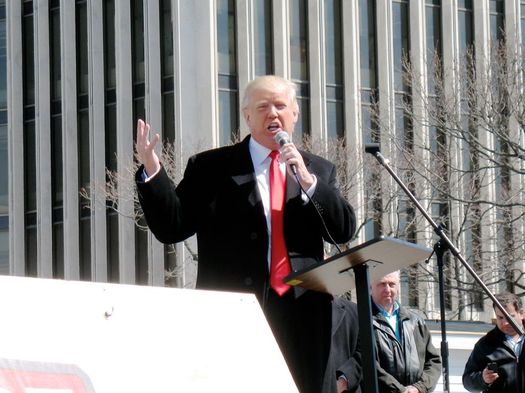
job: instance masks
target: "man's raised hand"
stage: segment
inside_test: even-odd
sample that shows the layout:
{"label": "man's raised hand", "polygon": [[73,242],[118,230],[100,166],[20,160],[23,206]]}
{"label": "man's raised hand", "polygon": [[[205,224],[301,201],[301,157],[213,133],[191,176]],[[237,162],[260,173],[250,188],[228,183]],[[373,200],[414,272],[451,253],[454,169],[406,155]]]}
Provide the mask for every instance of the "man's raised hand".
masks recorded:
{"label": "man's raised hand", "polygon": [[137,123],[136,148],[139,160],[143,165],[148,176],[151,176],[157,172],[160,168],[160,162],[158,157],[154,150],[155,146],[160,139],[159,133],[154,135],[151,141],[149,141],[150,125],[146,123],[140,118]]}

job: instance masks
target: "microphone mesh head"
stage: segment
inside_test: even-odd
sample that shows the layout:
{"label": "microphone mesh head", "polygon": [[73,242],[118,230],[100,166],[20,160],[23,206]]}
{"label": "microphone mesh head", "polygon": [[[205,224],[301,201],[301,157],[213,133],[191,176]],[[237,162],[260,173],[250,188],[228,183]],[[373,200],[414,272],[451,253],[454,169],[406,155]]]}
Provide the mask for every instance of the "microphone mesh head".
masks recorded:
{"label": "microphone mesh head", "polygon": [[277,144],[282,147],[285,144],[290,142],[289,135],[287,132],[281,130],[276,134],[274,138]]}

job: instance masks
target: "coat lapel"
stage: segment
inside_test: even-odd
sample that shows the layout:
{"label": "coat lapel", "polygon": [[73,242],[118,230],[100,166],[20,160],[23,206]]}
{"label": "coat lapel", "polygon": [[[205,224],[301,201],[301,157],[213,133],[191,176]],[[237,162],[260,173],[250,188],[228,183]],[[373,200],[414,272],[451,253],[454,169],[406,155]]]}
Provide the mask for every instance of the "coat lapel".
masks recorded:
{"label": "coat lapel", "polygon": [[[255,176],[253,165],[249,151],[249,135],[240,143],[235,146],[236,150],[233,152],[232,157],[231,164],[229,169],[233,183],[237,185],[240,192],[246,194],[246,200],[253,206],[260,204],[262,210],[262,203],[260,194],[258,190],[256,177]],[[262,213],[264,215],[263,210]]]}

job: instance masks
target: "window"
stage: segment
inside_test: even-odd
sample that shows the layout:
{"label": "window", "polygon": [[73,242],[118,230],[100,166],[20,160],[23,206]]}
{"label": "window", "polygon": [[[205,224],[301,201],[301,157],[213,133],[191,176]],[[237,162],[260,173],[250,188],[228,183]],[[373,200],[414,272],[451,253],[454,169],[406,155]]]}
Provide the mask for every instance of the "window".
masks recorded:
{"label": "window", "polygon": [[472,0],[462,0],[458,2],[458,24],[459,46],[459,53],[465,53],[468,49],[472,47],[474,41],[473,24],[473,17]]}
{"label": "window", "polygon": [[273,51],[272,30],[271,31],[272,15],[271,8],[272,2],[265,0],[254,0],[254,32],[255,74],[258,76],[262,75],[273,74],[273,59],[272,55]]}
{"label": "window", "polygon": [[[87,4],[85,0],[77,0],[76,5],[76,31],[77,83],[78,105],[77,109],[78,139],[77,137],[79,164],[79,185],[89,190],[90,182],[90,147],[89,124],[89,70],[88,35]],[[91,277],[91,241],[90,237],[91,227],[91,218],[90,211],[87,207],[87,201],[81,198],[80,203],[80,278],[88,281]]]}
{"label": "window", "polygon": [[[361,97],[361,130],[363,138],[363,143],[380,142],[378,124],[374,120],[378,109],[376,105],[377,97],[377,75],[376,34],[375,1],[371,0],[359,0],[359,13],[360,33],[359,37],[360,55]],[[372,184],[377,186],[371,187],[365,187],[365,196],[367,203],[368,217],[365,227],[365,231],[366,239],[373,239],[381,234],[382,206],[381,194],[382,196],[380,174],[369,171],[364,173],[367,177],[366,184]]]}
{"label": "window", "polygon": [[493,45],[496,45],[497,41],[498,41],[504,38],[505,27],[504,24],[504,17],[505,5],[504,0],[490,0],[489,4],[490,8],[490,34]]}
{"label": "window", "polygon": [[8,178],[9,174],[7,170],[8,166],[7,120],[7,72],[6,41],[6,15],[5,2],[0,0],[0,164],[4,169],[4,173],[0,174],[0,274],[9,274],[9,231],[8,208]]}
{"label": "window", "polygon": [[237,71],[235,9],[235,4],[234,0],[217,0],[217,19],[218,69],[219,99],[219,141],[220,145],[227,145],[238,139],[239,133],[238,104],[238,90]]}
{"label": "window", "polygon": [[297,98],[299,107],[300,114],[295,129],[295,133],[297,137],[296,141],[298,141],[304,136],[310,134],[310,92],[309,79],[308,56],[308,45],[307,28],[308,24],[307,3],[305,0],[290,0],[290,48],[291,70],[291,78],[298,86]]}
{"label": "window", "polygon": [[326,45],[325,61],[326,75],[326,93],[327,101],[326,105],[327,111],[327,133],[329,138],[340,138],[344,137],[345,124],[344,123],[344,88],[342,34],[342,7],[341,0],[325,0],[325,17],[326,37],[325,41]]}

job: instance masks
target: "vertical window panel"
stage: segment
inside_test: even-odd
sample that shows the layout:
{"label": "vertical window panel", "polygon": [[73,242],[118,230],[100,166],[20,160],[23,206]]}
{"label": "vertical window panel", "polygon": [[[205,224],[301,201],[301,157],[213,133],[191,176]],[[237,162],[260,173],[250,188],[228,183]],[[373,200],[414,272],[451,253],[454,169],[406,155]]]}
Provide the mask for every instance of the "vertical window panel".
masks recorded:
{"label": "vertical window panel", "polygon": [[290,47],[291,75],[292,79],[298,86],[298,92],[297,97],[300,113],[298,121],[295,128],[295,133],[298,138],[295,140],[299,140],[304,136],[310,134],[310,116],[309,112],[310,108],[308,55],[308,40],[307,29],[308,25],[307,0],[291,0],[289,4],[290,6]]}
{"label": "vertical window panel", "polygon": [[144,42],[144,23],[143,0],[132,0],[131,6],[132,28],[132,51],[133,73],[133,77],[134,83],[145,83],[145,65]]}
{"label": "vertical window panel", "polygon": [[489,5],[490,13],[489,11],[490,23],[490,33],[491,39],[493,46],[499,40],[503,39],[505,30],[504,25],[504,19],[505,5],[504,0],[489,0]]}
{"label": "vertical window panel", "polygon": [[25,222],[26,250],[25,272],[27,276],[35,277],[37,274],[37,247],[36,206],[36,171],[35,148],[35,126],[34,121],[24,123],[24,150],[25,172],[24,186],[25,192]]}
{"label": "vertical window panel", "polygon": [[460,53],[465,53],[468,49],[472,47],[474,41],[473,20],[473,15],[472,2],[464,0],[458,4],[458,27],[459,45]]}
{"label": "vertical window panel", "polygon": [[344,83],[343,76],[342,25],[342,7],[341,0],[325,0],[324,4],[325,4],[325,44],[326,51],[325,58],[326,78],[327,82],[332,85],[340,85]]}
{"label": "vertical window panel", "polygon": [[393,1],[392,9],[393,13],[393,45],[394,89],[404,91],[407,89],[405,81],[403,80],[404,64],[410,51],[409,42],[409,26],[408,1]]}
{"label": "vertical window panel", "polygon": [[6,13],[5,2],[0,2],[0,110],[7,109],[7,55],[6,50],[7,46],[6,35]]}
{"label": "vertical window panel", "polygon": [[[104,26],[104,67],[105,89],[105,156],[106,168],[112,171],[116,171],[118,167],[116,158],[117,146],[117,134],[116,97],[115,32],[115,0],[106,0],[103,2]],[[119,282],[119,258],[118,213],[108,207],[106,211],[107,258],[108,263],[107,268],[107,276],[109,282]]]}
{"label": "vertical window panel", "polygon": [[366,88],[373,89],[377,87],[377,74],[376,39],[375,6],[375,1],[371,0],[359,0],[359,12],[360,30],[359,35],[360,57],[360,68],[361,84],[362,88]]}
{"label": "vertical window panel", "polygon": [[106,152],[105,155],[106,166],[109,170],[113,171],[117,170],[116,154],[117,148],[117,144],[116,131],[117,127],[116,120],[116,82],[115,59],[115,5],[114,0],[105,0],[103,9],[104,15],[104,58],[105,98],[105,120],[106,124],[105,141]]}
{"label": "vertical window panel", "polygon": [[[22,34],[23,46],[23,67],[24,103],[25,107],[35,104],[35,86],[34,63],[34,28],[33,24],[32,1],[26,1],[24,4],[24,12],[22,24],[23,24],[22,28],[23,30]],[[28,116],[24,115],[24,119]]]}
{"label": "vertical window panel", "polygon": [[520,7],[520,17],[521,31],[521,45],[524,46],[525,46],[525,2],[522,1]]}
{"label": "vertical window panel", "polygon": [[[133,94],[133,119],[145,118],[145,80],[144,49],[144,28],[143,5],[143,0],[132,0],[131,13],[132,23],[131,28],[132,40],[132,72]],[[131,134],[135,139],[135,130],[130,130]]]}
{"label": "vertical window panel", "polygon": [[115,5],[114,0],[105,0],[103,9],[104,15],[104,50],[105,72],[105,85],[107,89],[116,87],[115,55]]}
{"label": "vertical window panel", "polygon": [[262,75],[273,74],[273,60],[272,55],[273,51],[272,30],[271,32],[272,21],[271,2],[266,0],[254,0],[254,6],[255,10],[254,15],[254,53],[255,75],[259,76]]}
{"label": "vertical window panel", "polygon": [[173,35],[172,24],[172,17],[171,0],[160,0],[160,6],[161,18],[160,22],[161,32],[161,60],[162,76],[173,75],[174,71]]}
{"label": "vertical window panel", "polygon": [[164,140],[174,144],[175,139],[174,108],[174,69],[173,36],[172,23],[171,0],[161,0],[161,23],[160,27],[161,33],[161,64],[162,86],[162,126]]}
{"label": "vertical window panel", "polygon": [[53,244],[52,248],[53,258],[53,277],[63,279],[64,277],[64,233],[63,224],[62,209],[53,211]]}
{"label": "vertical window panel", "polygon": [[[144,0],[132,0],[131,7],[131,13],[132,23],[131,27],[132,41],[132,72],[133,94],[133,119],[145,119],[146,112],[145,107],[145,61],[144,26]],[[134,231],[135,249],[135,283],[143,283],[144,277],[147,273],[148,258],[147,253],[148,248],[147,233],[135,225]],[[134,130],[130,130],[134,139],[135,135]],[[146,224],[142,221],[141,224]]]}
{"label": "vertical window panel", "polygon": [[59,101],[61,98],[61,60],[60,37],[60,7],[54,7],[50,9],[50,19],[49,23],[50,27],[50,63],[51,95],[51,101]]}
{"label": "vertical window panel", "polygon": [[85,0],[77,0],[76,7],[76,24],[77,32],[76,30],[77,58],[77,89],[79,95],[88,94],[89,87],[88,82],[88,64],[89,60],[88,53],[87,20],[87,5]]}
{"label": "vertical window panel", "polygon": [[62,175],[63,171],[62,148],[62,119],[60,114],[51,116],[51,148],[52,160],[51,165],[52,177],[51,181],[52,189],[52,206],[53,212],[52,216],[53,224],[53,276],[56,278],[64,278],[64,261],[63,257],[64,253],[63,246],[63,184]]}
{"label": "vertical window panel", "polygon": [[79,227],[80,233],[80,279],[88,281],[91,280],[91,221],[89,215],[83,215],[81,218]]}
{"label": "vertical window panel", "polygon": [[8,181],[9,171],[7,170],[8,166],[8,145],[7,128],[7,124],[0,124],[0,167],[5,169],[2,171],[0,171],[0,215],[8,215]]}
{"label": "vertical window panel", "polygon": [[309,76],[308,63],[308,38],[307,29],[308,25],[307,4],[307,0],[290,0],[290,45],[291,73],[293,78],[299,80],[308,80]]}
{"label": "vertical window panel", "polygon": [[[409,3],[404,0],[394,0],[392,4],[393,48],[394,86],[395,94],[395,136],[398,145],[402,150],[413,151],[413,132],[410,118],[406,109],[407,105],[411,105],[410,89],[406,80],[406,65],[410,52],[409,29]],[[415,210],[405,195],[401,193],[399,197],[398,214],[399,220],[398,237],[411,242],[416,242]],[[419,303],[418,289],[419,285],[417,271],[416,269],[407,269],[409,294],[408,301],[410,306],[416,307]],[[409,189],[414,193],[414,184],[411,171],[407,170],[402,173],[403,179]],[[402,153],[399,158],[403,157]]]}
{"label": "vertical window panel", "polygon": [[9,275],[9,228],[8,215],[4,216],[0,216],[0,275]]}
{"label": "vertical window panel", "polygon": [[[377,49],[376,28],[376,12],[374,0],[359,0],[359,31],[361,98],[361,130],[363,143],[379,142],[379,134],[377,125],[373,118],[375,118],[374,111],[378,109],[375,105],[377,91],[377,58],[376,53]],[[368,220],[365,224],[365,239],[371,239],[375,238],[381,234],[382,207],[381,192],[381,182],[378,174],[370,171],[365,173],[366,178],[365,182],[369,184],[375,184],[379,186],[375,187],[365,187],[365,196]]]}
{"label": "vertical window panel", "polygon": [[57,2],[52,2],[50,6],[50,19],[49,23],[50,37],[50,86],[51,92],[50,96],[51,100],[51,175],[52,197],[52,232],[53,244],[52,248],[53,260],[53,265],[52,269],[54,278],[64,278],[64,262],[63,203],[63,173],[62,140],[61,89],[61,61],[60,38],[60,9]]}
{"label": "vertical window panel", "polygon": [[344,92],[342,32],[342,9],[341,0],[325,0],[325,23],[326,49],[325,58],[327,102],[327,133],[329,138],[339,138],[344,137],[345,124],[344,123]]}
{"label": "vertical window panel", "polygon": [[[90,181],[90,162],[89,139],[89,113],[87,107],[80,106],[78,116],[78,137],[77,141],[78,145],[79,169],[79,182],[82,187],[89,189]],[[80,223],[80,278],[83,280],[89,280],[91,277],[91,247],[90,228],[91,224],[90,220],[91,216],[87,201],[80,199],[80,214],[81,218]]]}
{"label": "vertical window panel", "polygon": [[435,79],[437,70],[441,69],[440,65],[442,56],[441,22],[441,8],[438,1],[434,0],[427,0],[427,4],[425,8],[426,24],[426,40],[427,52],[426,57],[427,61],[428,91],[431,95],[435,94]]}
{"label": "vertical window panel", "polygon": [[61,62],[60,39],[60,9],[56,6],[50,9],[50,59],[51,119],[51,145],[52,163],[53,207],[61,206],[63,200],[62,169],[62,147],[61,102]]}
{"label": "vertical window panel", "polygon": [[25,267],[25,274],[28,276],[36,276],[37,272],[37,257],[36,198],[36,156],[35,125],[34,121],[35,117],[35,85],[34,46],[33,5],[32,1],[24,1],[23,6],[22,34],[23,48],[23,92],[24,114],[24,181],[25,233],[25,250],[26,254]]}
{"label": "vertical window panel", "polygon": [[373,119],[374,104],[376,100],[377,84],[376,30],[375,15],[375,2],[372,0],[359,0],[360,32],[359,36],[360,54],[361,97],[361,127],[364,143],[379,142],[379,134],[377,131],[377,126]]}
{"label": "vertical window panel", "polygon": [[136,229],[135,232],[136,256],[135,260],[136,266],[136,282],[134,283],[141,285],[147,285],[148,283],[148,242],[148,232],[141,229]]}
{"label": "vertical window panel", "polygon": [[119,269],[118,234],[119,233],[118,226],[118,214],[112,210],[108,210],[106,215],[107,231],[107,240],[108,246],[107,250],[108,270],[108,282],[119,283]]}
{"label": "vertical window panel", "polygon": [[[0,215],[8,215],[8,178],[9,174],[7,170],[8,166],[8,154],[7,117],[7,79],[6,34],[6,10],[5,1],[0,1],[0,166],[5,169],[0,175]],[[0,275],[2,267],[2,245],[0,239]],[[0,226],[0,237],[2,229]]]}
{"label": "vertical window panel", "polygon": [[236,17],[234,0],[217,0],[217,29],[218,61],[219,113],[219,141],[220,145],[226,145],[230,144],[238,138],[239,134],[238,103],[237,58],[236,51],[236,28],[235,19]]}
{"label": "vertical window panel", "polygon": [[37,277],[37,237],[36,218],[34,213],[31,218],[26,216],[25,228],[26,246],[25,252],[26,250],[25,276],[30,277]]}
{"label": "vertical window panel", "polygon": [[[77,131],[78,129],[77,142],[78,159],[79,165],[78,170],[79,186],[89,190],[90,184],[90,146],[89,123],[89,84],[88,80],[89,72],[88,64],[89,62],[88,43],[87,4],[85,0],[77,0],[76,5],[76,35],[77,79],[77,91],[78,97],[77,104]],[[80,233],[80,250],[79,254],[80,258],[79,264],[80,268],[80,279],[85,280],[91,280],[91,241],[90,230],[91,224],[90,219],[91,217],[87,201],[82,198],[79,200],[80,206],[80,221],[79,225]]]}

